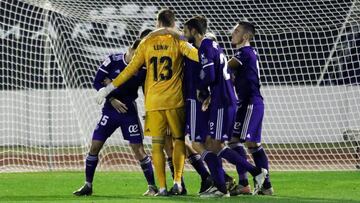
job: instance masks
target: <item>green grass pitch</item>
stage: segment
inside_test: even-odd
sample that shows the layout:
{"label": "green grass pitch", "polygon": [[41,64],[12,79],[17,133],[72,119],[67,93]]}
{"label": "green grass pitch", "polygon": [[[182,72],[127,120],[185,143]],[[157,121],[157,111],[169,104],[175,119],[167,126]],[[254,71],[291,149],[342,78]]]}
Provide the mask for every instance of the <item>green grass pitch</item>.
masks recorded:
{"label": "green grass pitch", "polygon": [[[276,195],[271,197],[267,196],[244,196],[216,199],[201,199],[196,194],[198,190],[200,180],[196,173],[192,172],[185,172],[185,181],[189,195],[181,197],[144,197],[140,195],[147,189],[143,175],[139,172],[97,172],[95,176],[93,197],[76,197],[72,195],[73,191],[81,186],[84,182],[84,176],[83,172],[46,172],[24,173],[0,173],[0,202],[108,202],[213,202],[217,201],[226,202],[268,202],[266,203],[276,202],[360,202],[360,171],[355,171],[351,172],[272,172],[271,176]],[[167,183],[171,185],[170,178]],[[235,177],[235,173],[230,174]]]}

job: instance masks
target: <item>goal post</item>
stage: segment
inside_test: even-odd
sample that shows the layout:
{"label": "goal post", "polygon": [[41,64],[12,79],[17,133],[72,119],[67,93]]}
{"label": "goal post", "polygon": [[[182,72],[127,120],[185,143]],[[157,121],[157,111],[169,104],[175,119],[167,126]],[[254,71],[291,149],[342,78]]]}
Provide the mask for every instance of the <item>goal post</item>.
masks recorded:
{"label": "goal post", "polygon": [[[178,28],[192,15],[203,15],[208,19],[210,31],[214,33],[229,59],[235,50],[231,45],[231,30],[240,19],[247,19],[255,24],[257,33],[254,42],[260,57],[262,92],[265,103],[265,113],[262,136],[264,145],[270,160],[271,170],[353,170],[359,165],[360,117],[360,0],[317,1],[311,0],[282,0],[271,2],[267,1],[213,0],[197,1],[193,0],[173,1],[158,0],[152,1],[137,0],[121,1],[90,0],[86,1],[58,0],[2,0],[0,10],[0,52],[0,172],[18,171],[78,170],[83,169],[85,155],[88,151],[92,133],[100,117],[101,107],[95,103],[95,91],[92,87],[92,82],[98,67],[108,54],[125,51],[142,30],[154,27],[157,11],[164,7],[175,10]],[[128,144],[123,139],[119,130],[111,136],[100,155],[99,170],[140,170]],[[143,95],[137,100],[140,117],[144,116]],[[151,143],[149,138],[145,138],[144,143],[148,153]],[[229,165],[225,165],[229,169],[235,169]]]}

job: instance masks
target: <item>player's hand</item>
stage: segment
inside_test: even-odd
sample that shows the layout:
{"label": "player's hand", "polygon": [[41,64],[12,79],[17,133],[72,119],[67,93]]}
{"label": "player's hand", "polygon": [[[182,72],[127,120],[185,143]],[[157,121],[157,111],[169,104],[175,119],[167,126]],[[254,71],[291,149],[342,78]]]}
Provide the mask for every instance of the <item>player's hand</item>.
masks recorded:
{"label": "player's hand", "polygon": [[111,98],[110,101],[111,105],[120,113],[126,113],[128,109],[124,103],[123,103],[119,100],[115,98]]}
{"label": "player's hand", "polygon": [[210,95],[208,90],[197,90],[199,89],[196,90],[197,94],[197,98],[199,102],[203,103],[206,98],[210,96],[208,95]]}
{"label": "player's hand", "polygon": [[105,87],[106,86],[112,82],[112,80],[106,77],[103,81],[102,83]]}
{"label": "player's hand", "polygon": [[211,102],[211,98],[209,95],[204,101],[202,105],[201,111],[202,110],[204,112],[207,110]]}
{"label": "player's hand", "polygon": [[112,84],[111,82],[110,84],[105,87],[101,88],[96,94],[96,100],[97,104],[101,105],[103,102],[105,98],[111,91],[115,89],[115,88]]}

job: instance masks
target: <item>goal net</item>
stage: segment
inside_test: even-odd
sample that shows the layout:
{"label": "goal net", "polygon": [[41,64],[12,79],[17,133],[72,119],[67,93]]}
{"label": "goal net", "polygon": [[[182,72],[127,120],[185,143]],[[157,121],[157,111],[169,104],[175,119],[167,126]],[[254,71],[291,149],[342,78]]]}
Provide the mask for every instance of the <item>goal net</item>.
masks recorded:
{"label": "goal net", "polygon": [[[181,27],[184,21],[194,15],[205,15],[209,22],[209,30],[216,34],[219,42],[229,57],[235,52],[230,43],[231,30],[238,21],[244,19],[256,23],[257,33],[254,43],[260,56],[262,91],[265,101],[265,116],[263,126],[263,142],[269,157],[272,170],[346,170],[355,169],[360,162],[360,21],[360,0],[289,0],[267,1],[186,0],[180,1],[106,0],[2,0],[0,10],[0,110],[0,172],[16,171],[78,170],[83,168],[85,155],[88,151],[92,133],[100,117],[101,107],[95,103],[95,91],[92,87],[92,82],[97,69],[107,55],[118,52],[124,52],[143,29],[154,27],[157,11],[164,7],[171,8],[176,12],[177,26]],[[136,170],[140,169],[120,131],[116,131],[101,152],[100,170]],[[137,100],[141,117],[144,113],[143,96]],[[145,138],[146,150],[150,149],[150,140]]]}

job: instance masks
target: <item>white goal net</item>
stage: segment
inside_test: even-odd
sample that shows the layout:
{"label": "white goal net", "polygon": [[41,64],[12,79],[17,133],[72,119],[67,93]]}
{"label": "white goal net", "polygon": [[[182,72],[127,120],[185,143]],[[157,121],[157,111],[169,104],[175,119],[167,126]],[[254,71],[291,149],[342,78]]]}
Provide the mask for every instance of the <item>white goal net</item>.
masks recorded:
{"label": "white goal net", "polygon": [[[0,12],[0,171],[78,170],[83,168],[84,158],[88,150],[92,132],[100,116],[100,106],[96,105],[94,98],[95,91],[92,87],[92,82],[98,66],[107,55],[125,50],[144,28],[153,28],[157,11],[164,7],[174,9],[177,19],[177,24],[180,28],[184,21],[194,15],[203,15],[208,18],[210,31],[216,34],[219,41],[228,56],[234,54],[234,49],[230,44],[231,29],[240,19],[246,19],[256,24],[257,32],[254,43],[260,55],[262,91],[265,99],[265,118],[263,126],[263,141],[269,157],[271,170],[354,170],[360,161],[360,0],[312,0],[244,1],[210,0],[156,1],[132,0],[125,1],[113,0],[1,0]],[[105,170],[140,170],[140,168],[118,130],[108,141],[101,154],[100,169]],[[137,102],[142,116],[144,110],[141,97]],[[149,140],[145,138],[146,148],[149,149]]]}

